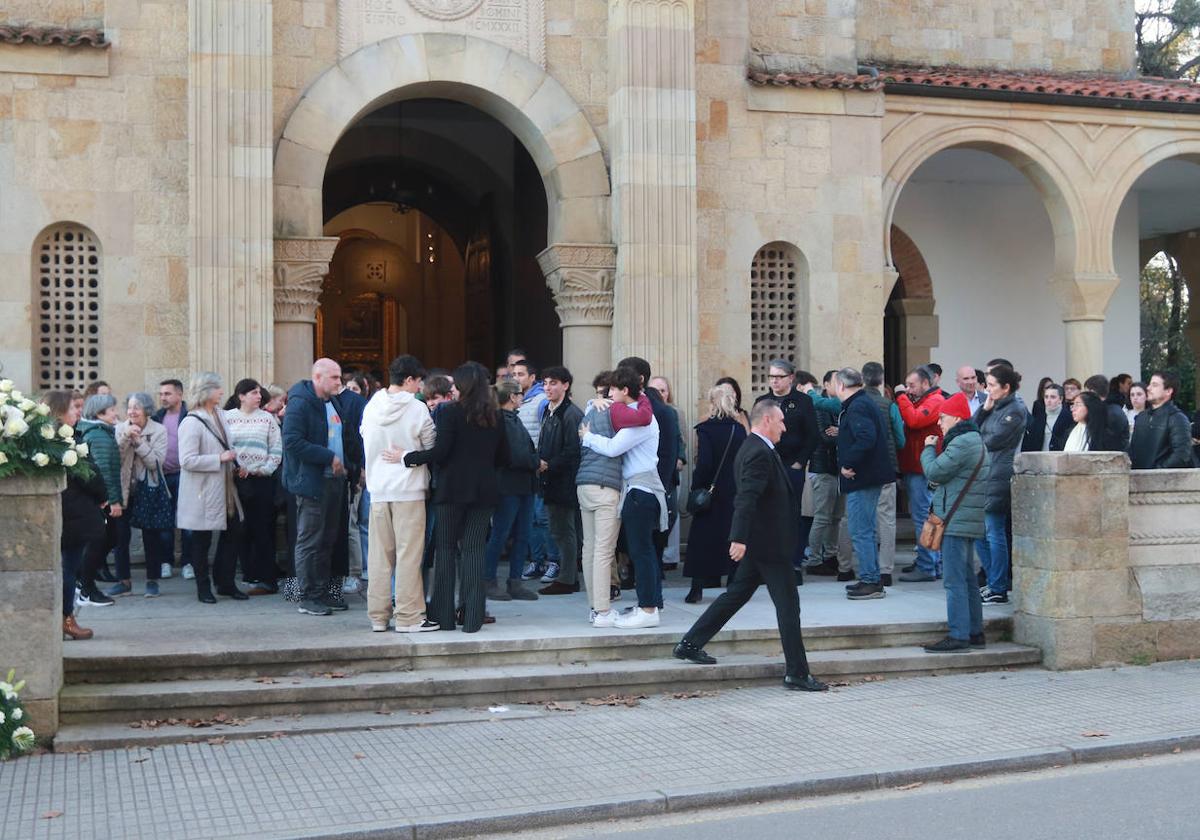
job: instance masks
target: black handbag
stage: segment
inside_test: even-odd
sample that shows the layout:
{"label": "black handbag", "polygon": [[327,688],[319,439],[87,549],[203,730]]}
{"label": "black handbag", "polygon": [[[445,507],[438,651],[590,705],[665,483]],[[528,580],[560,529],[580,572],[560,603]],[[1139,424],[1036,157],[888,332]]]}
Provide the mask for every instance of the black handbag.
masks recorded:
{"label": "black handbag", "polygon": [[158,530],[174,528],[175,512],[170,493],[160,466],[158,470],[158,483],[152,486],[149,481],[149,474],[136,484],[131,497],[128,516],[131,527],[141,530]]}
{"label": "black handbag", "polygon": [[686,505],[686,509],[689,514],[706,513],[711,507],[715,490],[715,485],[727,456],[736,432],[736,424],[731,430],[729,439],[724,450],[714,475],[712,483],[706,488],[694,488],[689,492]]}

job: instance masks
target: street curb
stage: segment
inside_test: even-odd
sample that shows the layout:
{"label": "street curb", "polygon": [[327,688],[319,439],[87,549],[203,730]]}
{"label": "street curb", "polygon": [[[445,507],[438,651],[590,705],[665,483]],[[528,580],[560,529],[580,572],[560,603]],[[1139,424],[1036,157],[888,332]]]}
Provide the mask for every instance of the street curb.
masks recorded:
{"label": "street curb", "polygon": [[803,775],[793,778],[735,787],[729,785],[668,788],[641,795],[602,798],[585,803],[501,810],[463,818],[441,818],[400,822],[392,827],[317,833],[305,837],[324,840],[432,840],[497,832],[530,830],[617,818],[643,817],[711,808],[881,790],[931,782],[949,782],[984,776],[1024,772],[1067,766],[1200,750],[1200,731],[1155,738],[1131,738],[1096,744],[1076,742],[1062,745],[998,754],[984,758],[900,766],[871,771],[850,771]]}

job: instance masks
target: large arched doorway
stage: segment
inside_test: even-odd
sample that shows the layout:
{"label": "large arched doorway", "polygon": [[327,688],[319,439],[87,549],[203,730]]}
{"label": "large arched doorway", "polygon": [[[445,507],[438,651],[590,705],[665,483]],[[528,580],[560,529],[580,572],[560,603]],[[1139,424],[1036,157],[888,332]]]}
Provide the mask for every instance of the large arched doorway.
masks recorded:
{"label": "large arched doorway", "polygon": [[[597,136],[584,112],[557,81],[528,59],[497,44],[466,36],[429,33],[394,37],[365,46],[319,77],[295,106],[276,148],[274,171],[276,270],[276,377],[287,382],[308,370],[296,348],[307,346],[316,321],[316,288],[322,292],[335,239],[326,237],[327,225],[344,211],[371,202],[392,190],[392,179],[377,182],[374,197],[369,190],[380,169],[409,159],[396,178],[396,192],[405,192],[398,204],[415,208],[438,230],[423,229],[456,245],[463,258],[465,307],[491,305],[501,313],[483,321],[464,313],[464,351],[494,356],[507,338],[534,347],[554,330],[541,296],[528,306],[518,293],[529,274],[524,263],[539,241],[546,248],[534,256],[551,291],[561,330],[542,350],[551,360],[558,355],[571,368],[594,371],[610,363],[615,252],[610,231],[610,178]],[[482,182],[472,156],[448,160],[443,137],[472,148],[469,124],[491,131],[504,127],[501,146],[513,152],[507,166],[484,165]],[[529,186],[539,180],[545,193],[539,227],[511,225],[511,236],[503,237],[505,205],[486,208],[486,194],[501,203],[507,193],[534,217],[525,200],[536,192]],[[396,149],[397,137],[383,138],[394,150],[381,159],[372,152],[384,131],[370,131],[379,124],[405,127],[405,148]],[[460,207],[472,202],[474,226],[456,221],[433,199],[456,194]],[[423,146],[426,162],[419,167],[411,163]],[[490,156],[477,149],[473,157],[487,165]],[[521,318],[534,317],[533,330],[524,330]],[[326,180],[331,172],[346,172],[345,179]],[[334,192],[347,191],[330,205]],[[383,322],[368,329],[383,332]],[[512,248],[499,260],[500,248]]]}
{"label": "large arched doorway", "polygon": [[421,99],[388,104],[362,117],[344,133],[330,154],[323,183],[324,234],[339,239],[321,295],[315,352],[359,369],[385,369],[391,357],[410,352],[432,367],[450,368],[468,358],[492,365],[517,343],[543,364],[561,361],[561,333],[552,298],[536,259],[547,246],[546,196],[537,168],[517,138],[497,120],[471,106],[447,100]]}

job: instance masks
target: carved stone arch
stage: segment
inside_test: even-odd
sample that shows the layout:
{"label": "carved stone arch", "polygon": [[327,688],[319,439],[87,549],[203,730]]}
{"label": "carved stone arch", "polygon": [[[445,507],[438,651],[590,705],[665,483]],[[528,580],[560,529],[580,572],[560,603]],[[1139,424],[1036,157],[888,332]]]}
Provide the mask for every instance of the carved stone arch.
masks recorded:
{"label": "carved stone arch", "polygon": [[1115,229],[1120,208],[1138,180],[1155,166],[1166,161],[1180,159],[1200,165],[1200,138],[1180,139],[1178,135],[1163,135],[1158,143],[1148,148],[1138,147],[1124,155],[1126,161],[1114,160],[1110,162],[1114,166],[1120,165],[1119,173],[1106,193],[1106,198],[1096,223],[1098,234],[1105,235],[1111,252],[1112,233]]}
{"label": "carved stone arch", "polygon": [[394,102],[418,98],[443,98],[471,105],[495,118],[513,132],[533,158],[544,181],[549,209],[548,242],[610,243],[609,176],[598,139],[585,114],[562,85],[531,60],[496,43],[463,35],[429,33],[393,37],[365,46],[322,74],[304,94],[289,118],[274,154],[275,237],[321,236],[322,220],[321,190],[329,156],[341,135],[367,113]]}
{"label": "carved stone arch", "polygon": [[928,267],[922,254],[911,238],[901,229],[893,224],[890,229],[893,265],[898,275],[895,288],[892,293],[906,299],[933,299],[932,281]]}

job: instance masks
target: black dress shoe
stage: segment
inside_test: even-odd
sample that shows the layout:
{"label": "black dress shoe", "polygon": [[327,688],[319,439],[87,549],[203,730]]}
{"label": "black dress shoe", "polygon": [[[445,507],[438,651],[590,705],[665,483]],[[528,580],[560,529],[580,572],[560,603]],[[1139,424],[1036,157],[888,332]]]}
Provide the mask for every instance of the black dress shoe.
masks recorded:
{"label": "black dress shoe", "polygon": [[702,665],[713,665],[717,663],[717,660],[702,649],[691,644],[680,641],[673,649],[673,655],[675,658]]}
{"label": "black dress shoe", "polygon": [[810,674],[802,677],[785,676],[784,681],[784,687],[789,690],[815,692],[821,692],[830,690],[828,684],[819,681]]}
{"label": "black dress shoe", "polygon": [[227,597],[233,600],[247,600],[250,598],[246,593],[235,587],[235,588],[228,590],[218,589],[217,594],[223,597]]}
{"label": "black dress shoe", "polygon": [[207,586],[202,588],[198,588],[197,593],[198,601],[207,604],[216,604],[216,599],[211,590]]}
{"label": "black dress shoe", "polygon": [[693,586],[685,597],[685,602],[690,604],[699,603],[702,601],[703,595],[703,591],[702,587]]}

